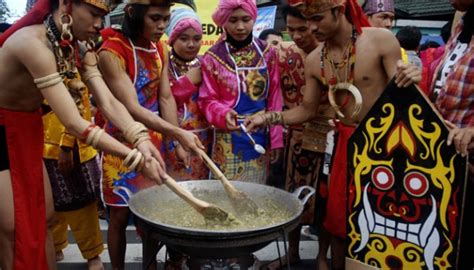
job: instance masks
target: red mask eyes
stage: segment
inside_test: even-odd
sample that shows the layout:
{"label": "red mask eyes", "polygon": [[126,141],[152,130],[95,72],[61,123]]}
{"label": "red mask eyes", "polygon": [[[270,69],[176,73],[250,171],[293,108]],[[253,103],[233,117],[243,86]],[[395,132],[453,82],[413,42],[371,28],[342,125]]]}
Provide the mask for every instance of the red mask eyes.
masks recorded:
{"label": "red mask eyes", "polygon": [[424,195],[428,190],[428,181],[425,175],[422,174],[418,172],[410,172],[405,176],[403,181],[405,189],[409,194],[416,197],[420,197]]}
{"label": "red mask eyes", "polygon": [[386,190],[390,189],[393,185],[395,181],[393,172],[388,168],[386,167],[381,166],[376,168],[375,168],[372,173],[372,180],[374,184],[378,189],[382,190]]}

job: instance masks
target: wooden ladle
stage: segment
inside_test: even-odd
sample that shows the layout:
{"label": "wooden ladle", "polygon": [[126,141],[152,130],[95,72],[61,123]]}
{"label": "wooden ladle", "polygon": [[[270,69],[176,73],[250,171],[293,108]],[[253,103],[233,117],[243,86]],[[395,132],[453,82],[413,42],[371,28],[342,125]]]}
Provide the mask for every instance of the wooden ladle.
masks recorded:
{"label": "wooden ladle", "polygon": [[182,187],[171,177],[168,174],[164,181],[164,182],[168,188],[169,188],[176,194],[190,205],[206,219],[206,221],[209,221],[221,223],[231,223],[236,221],[235,217],[224,210],[217,206],[201,200],[195,197],[188,191]]}
{"label": "wooden ladle", "polygon": [[215,176],[221,181],[228,196],[232,205],[237,212],[238,213],[250,213],[256,215],[258,214],[258,207],[256,203],[252,200],[243,192],[235,188],[222,172],[207,154],[204,150],[199,149],[201,155],[206,164]]}

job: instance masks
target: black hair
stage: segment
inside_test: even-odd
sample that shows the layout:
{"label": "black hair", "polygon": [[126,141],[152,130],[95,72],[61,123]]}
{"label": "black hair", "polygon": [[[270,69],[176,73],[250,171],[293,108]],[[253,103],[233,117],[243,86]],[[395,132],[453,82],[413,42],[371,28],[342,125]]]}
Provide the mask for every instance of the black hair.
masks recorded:
{"label": "black hair", "polygon": [[452,22],[453,21],[448,21],[441,29],[440,34],[445,44],[446,43],[447,43],[449,39],[451,34]]}
{"label": "black hair", "polygon": [[397,38],[402,48],[406,49],[407,50],[416,50],[418,47],[422,36],[421,32],[418,27],[414,26],[406,26],[402,28],[396,33],[396,38]]}
{"label": "black hair", "polygon": [[122,25],[122,31],[124,35],[132,40],[136,40],[143,34],[144,22],[144,18],[149,8],[149,5],[131,4],[130,6],[131,12],[125,11],[124,17]]}
{"label": "black hair", "polygon": [[266,29],[262,31],[259,36],[259,39],[266,40],[266,38],[270,35],[275,35],[279,36],[283,38],[283,37],[282,33],[276,30],[272,29]]}
{"label": "black hair", "polygon": [[287,16],[289,15],[303,20],[307,20],[306,19],[300,11],[296,8],[288,5],[284,5],[281,9],[282,15],[285,22],[286,24],[287,20]]}

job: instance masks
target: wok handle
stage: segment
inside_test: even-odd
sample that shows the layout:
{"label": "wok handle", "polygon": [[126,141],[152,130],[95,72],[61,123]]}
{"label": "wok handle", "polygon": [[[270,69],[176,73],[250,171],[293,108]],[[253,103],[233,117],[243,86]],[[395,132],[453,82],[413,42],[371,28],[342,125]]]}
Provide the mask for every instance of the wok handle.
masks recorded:
{"label": "wok handle", "polygon": [[204,150],[200,149],[199,150],[200,154],[205,162],[206,164],[215,176],[220,179],[225,189],[231,192],[238,192],[237,190],[230,182],[225,176],[222,172],[207,154]]}
{"label": "wok handle", "polygon": [[169,188],[176,194],[188,203],[199,212],[201,212],[204,208],[210,206],[207,203],[194,197],[191,193],[179,185],[173,178],[168,175],[167,176],[164,182],[168,188]]}
{"label": "wok handle", "polygon": [[[309,200],[311,196],[315,194],[315,189],[309,186],[302,186],[298,188],[293,192],[293,196],[294,196],[301,201],[302,205],[306,205],[307,201]],[[300,197],[301,195],[304,190],[307,190],[308,192],[301,200]]]}

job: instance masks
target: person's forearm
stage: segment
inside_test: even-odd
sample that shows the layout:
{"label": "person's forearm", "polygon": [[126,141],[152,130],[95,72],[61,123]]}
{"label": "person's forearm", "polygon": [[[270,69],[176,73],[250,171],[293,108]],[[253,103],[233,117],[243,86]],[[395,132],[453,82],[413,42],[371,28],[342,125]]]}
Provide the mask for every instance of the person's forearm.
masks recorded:
{"label": "person's forearm", "polygon": [[289,110],[283,111],[282,114],[285,124],[290,125],[301,124],[309,121],[313,119],[317,116],[317,105],[316,108],[309,108],[309,106],[305,106],[301,103],[300,105]]}
{"label": "person's forearm", "polygon": [[[100,136],[100,138],[97,144],[97,148],[107,153],[118,156],[123,158],[127,156],[130,151],[130,149],[118,141],[113,138],[108,134],[104,132]],[[79,121],[74,121],[73,123],[65,125],[68,131],[77,138],[81,139],[81,140],[85,141],[84,132],[91,123],[81,118],[77,120]]]}
{"label": "person's forearm", "polygon": [[173,96],[171,95],[166,98],[161,98],[159,99],[160,107],[160,113],[164,121],[162,122],[166,122],[166,126],[164,126],[165,130],[163,132],[164,134],[169,136],[173,136],[179,126],[178,118],[177,113],[177,108],[176,103]]}
{"label": "person's forearm", "polygon": [[[98,106],[102,111],[105,117],[115,126],[120,130],[124,132],[127,127],[129,127],[134,120],[124,105],[119,101],[110,93],[110,98],[103,98],[97,99]],[[87,82],[88,87],[96,89],[106,89],[109,91],[107,86],[101,77],[97,77],[89,80]]]}
{"label": "person's forearm", "polygon": [[[177,128],[176,126],[168,122],[153,112],[139,105],[135,108],[131,109],[130,112],[136,121],[140,122],[150,129],[168,136],[173,136]],[[161,108],[161,103],[160,106]]]}

